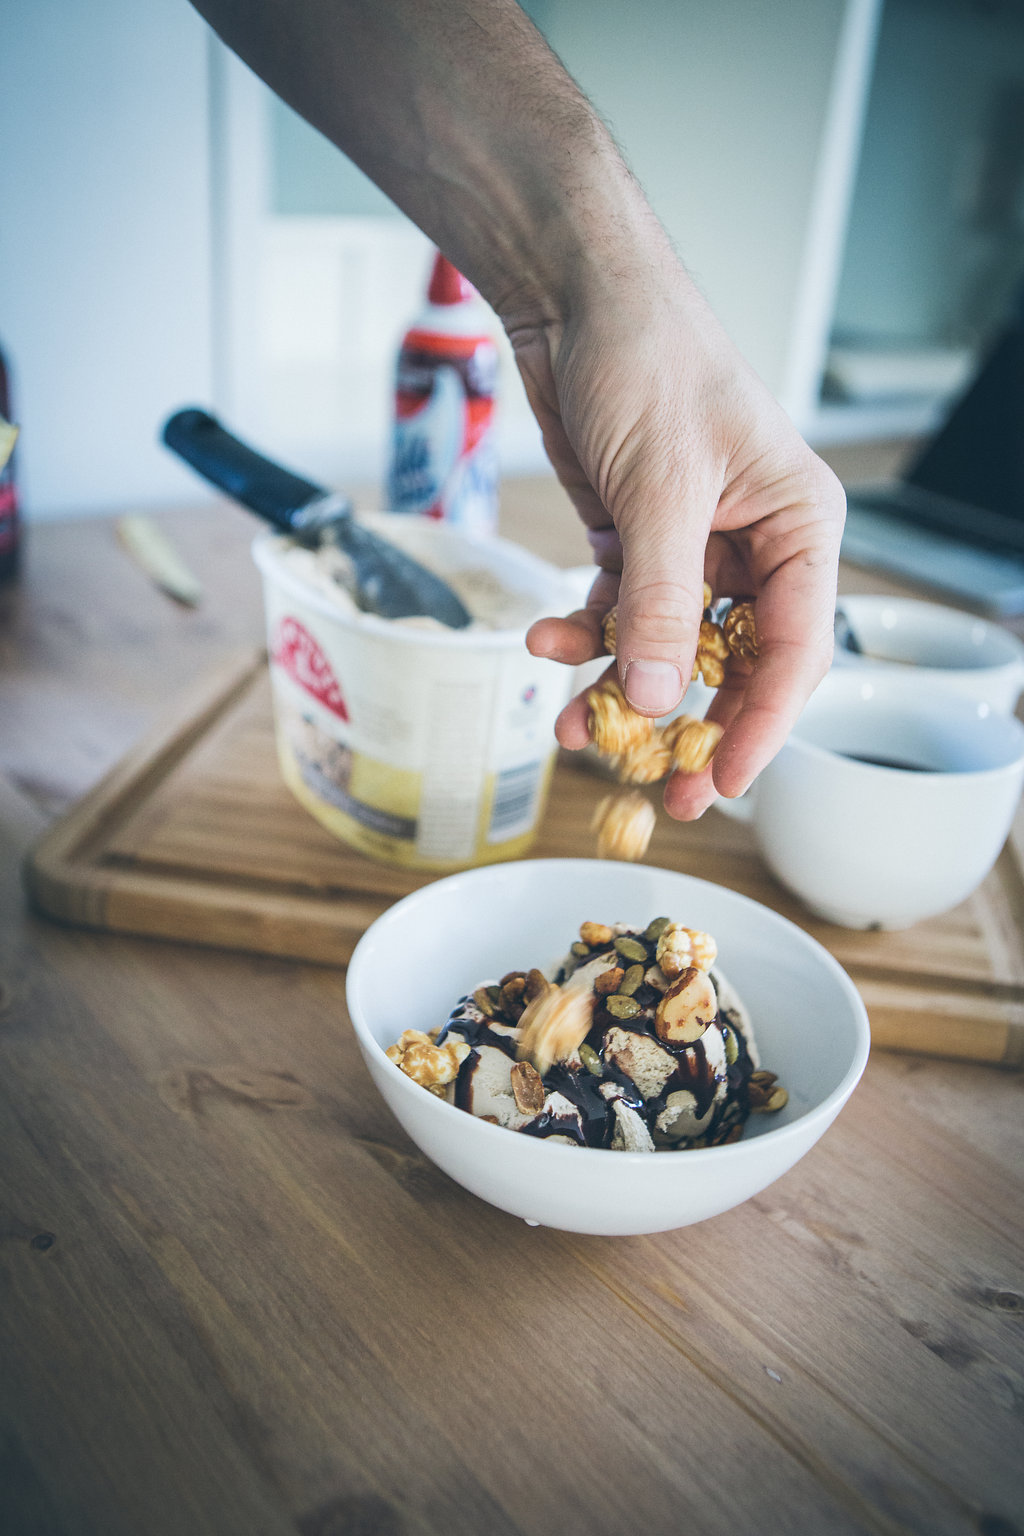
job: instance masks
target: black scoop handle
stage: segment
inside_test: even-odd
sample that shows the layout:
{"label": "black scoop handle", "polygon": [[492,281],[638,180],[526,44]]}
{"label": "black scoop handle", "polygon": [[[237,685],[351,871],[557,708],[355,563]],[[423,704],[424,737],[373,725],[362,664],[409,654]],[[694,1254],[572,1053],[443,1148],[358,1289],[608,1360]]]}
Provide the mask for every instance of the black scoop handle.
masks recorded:
{"label": "black scoop handle", "polygon": [[323,488],[267,459],[229,433],[212,415],[198,408],[186,408],[172,415],[163,427],[162,438],[164,444],[207,480],[253,512],[282,530],[292,531],[296,514],[326,493]]}

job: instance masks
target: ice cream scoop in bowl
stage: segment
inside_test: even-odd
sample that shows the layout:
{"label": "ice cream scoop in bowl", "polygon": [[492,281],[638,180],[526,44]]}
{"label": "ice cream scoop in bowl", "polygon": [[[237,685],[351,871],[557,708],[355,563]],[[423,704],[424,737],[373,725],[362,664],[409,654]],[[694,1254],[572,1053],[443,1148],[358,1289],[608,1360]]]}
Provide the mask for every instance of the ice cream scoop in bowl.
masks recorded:
{"label": "ice cream scoop in bowl", "polygon": [[[740,1204],[786,1173],[822,1136],[854,1090],[867,1060],[869,1037],[866,1013],[855,987],[835,960],[803,931],[767,908],[737,893],[677,872],[639,865],[587,860],[534,860],[470,870],[436,881],[398,902],[366,931],[350,963],[347,984],[348,1009],[369,1072],[391,1110],[419,1148],[458,1183],[492,1204],[532,1223],[596,1235],[626,1235],[666,1230],[701,1221]],[[660,1142],[656,1152],[571,1144],[536,1133],[522,1134],[469,1113],[412,1080],[385,1053],[408,1030],[431,1032],[444,1025],[459,999],[513,971],[555,970],[584,923],[645,929],[658,916],[712,935],[718,944],[713,975],[726,979],[750,1017],[761,1063],[785,1085],[789,1100],[780,1112],[750,1115],[740,1139],[677,1151]]]}

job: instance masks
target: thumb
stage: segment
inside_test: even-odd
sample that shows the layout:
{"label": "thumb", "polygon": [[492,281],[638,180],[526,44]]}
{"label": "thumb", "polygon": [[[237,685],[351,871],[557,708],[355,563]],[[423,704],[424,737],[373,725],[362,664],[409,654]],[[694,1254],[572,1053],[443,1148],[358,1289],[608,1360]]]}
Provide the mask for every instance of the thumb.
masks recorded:
{"label": "thumb", "polygon": [[710,521],[676,509],[644,514],[620,527],[623,564],[616,620],[616,654],[620,679],[629,704],[639,713],[655,717],[669,713],[677,706],[691,677],[703,608],[704,559]]}

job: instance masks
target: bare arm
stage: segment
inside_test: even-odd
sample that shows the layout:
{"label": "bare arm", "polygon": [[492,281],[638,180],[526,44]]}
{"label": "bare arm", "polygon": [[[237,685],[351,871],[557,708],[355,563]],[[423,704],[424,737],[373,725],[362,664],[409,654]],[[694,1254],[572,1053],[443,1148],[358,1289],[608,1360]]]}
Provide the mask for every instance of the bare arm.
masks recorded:
{"label": "bare arm", "polygon": [[[720,792],[737,794],[778,749],[802,704],[828,666],[843,500],[841,491],[728,341],[680,263],[604,126],[522,11],[510,0],[196,0],[197,7],[229,44],[271,87],[355,161],[466,274],[495,308],[508,333],[550,457],[587,527],[602,574],[584,615],[535,625],[528,641],[535,652],[573,663],[599,653],[599,614],[618,600],[618,666],[633,707],[658,716],[674,707],[691,673],[705,574],[718,595],[755,596],[762,655],[752,677],[722,694],[711,708],[727,729],[711,770],[667,785],[666,806],[678,817],[694,816]],[[585,706],[575,700],[558,725],[565,746],[586,741]]]}

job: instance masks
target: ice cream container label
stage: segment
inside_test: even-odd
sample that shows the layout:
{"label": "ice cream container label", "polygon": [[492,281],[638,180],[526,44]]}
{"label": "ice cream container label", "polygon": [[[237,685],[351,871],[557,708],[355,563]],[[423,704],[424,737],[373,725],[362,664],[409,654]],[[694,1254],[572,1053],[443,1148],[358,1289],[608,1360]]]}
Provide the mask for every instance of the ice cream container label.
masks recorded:
{"label": "ice cream container label", "polygon": [[421,636],[401,626],[332,614],[317,592],[304,596],[294,582],[278,580],[273,557],[258,557],[263,573],[279,762],[286,782],[298,800],[335,835],[376,859],[413,868],[447,870],[521,856],[531,844],[542,814],[555,753],[554,722],[570,691],[571,671],[528,655],[521,632]]}

